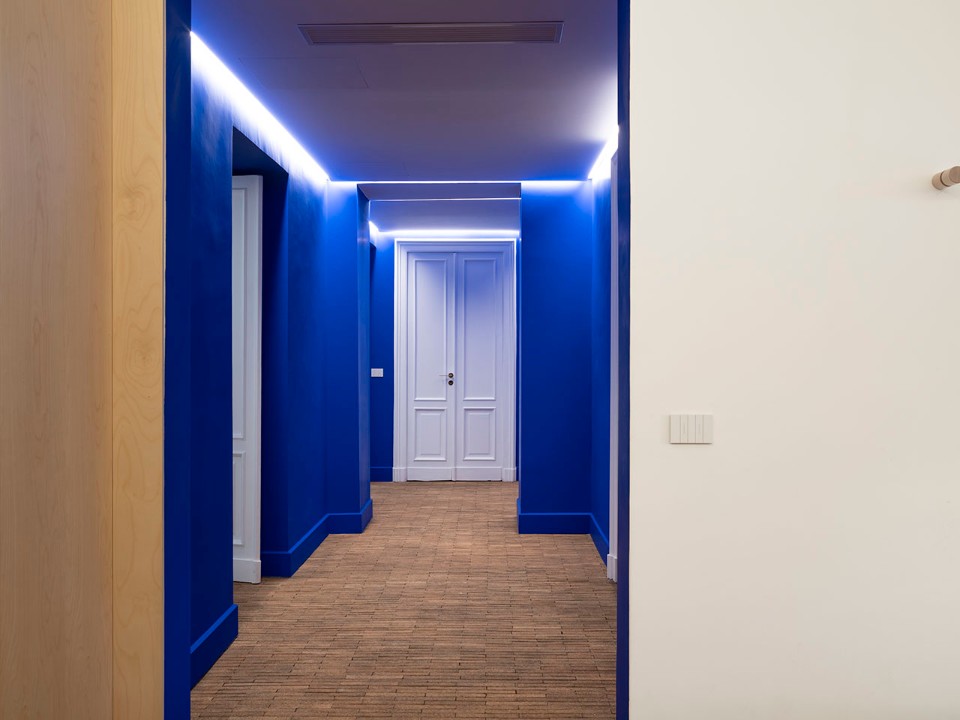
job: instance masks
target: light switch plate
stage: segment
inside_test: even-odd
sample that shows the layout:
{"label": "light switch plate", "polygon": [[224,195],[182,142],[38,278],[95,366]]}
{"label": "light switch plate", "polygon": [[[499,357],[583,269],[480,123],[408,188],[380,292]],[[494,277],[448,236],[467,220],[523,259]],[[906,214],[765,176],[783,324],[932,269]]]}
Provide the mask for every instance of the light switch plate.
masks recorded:
{"label": "light switch plate", "polygon": [[384,378],[384,368],[371,368],[371,378]]}
{"label": "light switch plate", "polygon": [[713,444],[714,431],[713,427],[714,423],[712,415],[697,414],[669,415],[669,440],[671,444]]}

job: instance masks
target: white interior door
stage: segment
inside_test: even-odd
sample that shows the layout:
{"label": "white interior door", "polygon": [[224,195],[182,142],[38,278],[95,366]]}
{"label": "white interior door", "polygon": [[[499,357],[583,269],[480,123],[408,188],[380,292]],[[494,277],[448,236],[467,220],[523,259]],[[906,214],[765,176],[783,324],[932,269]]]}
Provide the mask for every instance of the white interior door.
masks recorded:
{"label": "white interior door", "polygon": [[515,480],[515,352],[514,255],[512,242],[455,244],[422,243],[400,243],[397,260],[397,386],[395,422],[395,480]]}
{"label": "white interior door", "polygon": [[260,466],[261,302],[262,178],[258,176],[233,177],[232,212],[232,314],[233,450],[233,573],[235,581],[257,583],[261,580],[260,539]]}

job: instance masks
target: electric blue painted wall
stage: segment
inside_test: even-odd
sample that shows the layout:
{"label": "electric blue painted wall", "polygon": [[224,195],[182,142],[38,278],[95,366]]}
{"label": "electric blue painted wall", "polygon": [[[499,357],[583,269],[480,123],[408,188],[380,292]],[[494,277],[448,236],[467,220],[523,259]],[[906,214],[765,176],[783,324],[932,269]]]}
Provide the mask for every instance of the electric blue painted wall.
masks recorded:
{"label": "electric blue painted wall", "polygon": [[[290,305],[289,301],[287,193],[295,190],[288,175],[277,166],[273,168],[253,167],[235,167],[238,174],[256,173],[263,176],[262,254],[261,379],[261,550],[267,552],[282,552],[290,547],[291,525],[288,518],[290,499],[286,480],[290,475],[290,458],[285,448],[291,427],[289,422],[290,402],[286,369],[290,356],[289,349]],[[250,143],[238,133],[234,133],[235,148]],[[276,573],[267,561],[266,574]],[[320,513],[323,508],[313,508]]]}
{"label": "electric blue painted wall", "polygon": [[191,317],[189,347],[191,386],[189,422],[191,441],[187,454],[190,464],[190,496],[191,680],[196,682],[236,635],[237,617],[232,595],[232,569],[231,286],[231,225],[232,123],[224,108],[211,102],[206,87],[194,77],[192,91],[190,252],[191,278],[187,288],[171,288],[168,281],[168,294],[184,292],[189,294]]}
{"label": "electric blue painted wall", "polygon": [[313,189],[302,183],[292,183],[287,193],[288,253],[287,273],[288,289],[287,361],[285,365],[285,390],[288,401],[284,451],[289,459],[285,513],[288,519],[287,535],[283,547],[285,551],[301,540],[330,509],[326,500],[324,462],[326,447],[323,441],[325,387],[321,371],[325,340],[320,329],[324,321],[326,307],[323,301],[321,276],[325,246],[339,240],[323,237],[324,209],[322,199]]}
{"label": "electric blue painted wall", "polygon": [[591,529],[592,397],[592,277],[594,241],[594,200],[591,182],[558,185],[526,184],[522,186],[522,230],[519,293],[520,338],[519,379],[519,532],[559,532],[588,533]]}
{"label": "electric blue painted wall", "polygon": [[394,322],[395,308],[394,281],[395,244],[392,240],[384,238],[379,240],[374,252],[371,279],[372,284],[371,339],[371,366],[384,369],[384,377],[371,379],[371,481],[392,481],[393,451],[393,417],[395,382],[394,351]]}
{"label": "electric blue painted wall", "polygon": [[594,212],[592,302],[592,437],[591,460],[591,512],[594,522],[591,534],[598,551],[605,560],[609,551],[610,437],[610,329],[611,255],[611,202],[610,179],[594,181]]}
{"label": "electric blue painted wall", "polygon": [[190,0],[168,0],[166,7],[166,261],[164,392],[164,711],[167,720],[186,720],[190,713],[190,648],[193,641],[190,622],[190,534],[191,436],[190,291],[192,273],[190,233],[191,97]]}
{"label": "electric blue painted wall", "polygon": [[[167,355],[170,402],[166,405],[167,456],[188,501],[181,507],[170,507],[168,527],[185,526],[189,540],[189,603],[190,655],[179,660],[189,664],[191,681],[196,683],[236,636],[238,623],[232,592],[231,175],[254,173],[264,175],[262,361],[262,558],[264,575],[292,575],[330,532],[361,532],[370,518],[368,449],[368,409],[362,398],[369,393],[367,338],[369,303],[369,244],[358,236],[357,192],[332,191],[278,165],[255,142],[235,133],[234,125],[243,125],[228,102],[194,71],[191,86],[189,146],[189,222],[173,221],[181,234],[168,237],[168,258],[179,257],[177,268],[168,267],[167,294],[173,314],[167,316]],[[353,412],[353,422],[345,422],[345,413]],[[177,584],[175,573],[167,583]]]}
{"label": "electric blue painted wall", "polygon": [[[370,475],[370,352],[369,343],[370,311],[370,242],[365,219],[369,203],[359,197],[356,184],[331,183],[327,192],[325,217],[328,242],[324,243],[325,262],[323,266],[322,301],[326,309],[323,320],[324,352],[323,370],[327,394],[325,431],[327,486],[327,499],[331,514],[362,513],[364,526],[368,521],[371,508],[369,489]],[[352,525],[353,519],[345,517],[341,520]]]}

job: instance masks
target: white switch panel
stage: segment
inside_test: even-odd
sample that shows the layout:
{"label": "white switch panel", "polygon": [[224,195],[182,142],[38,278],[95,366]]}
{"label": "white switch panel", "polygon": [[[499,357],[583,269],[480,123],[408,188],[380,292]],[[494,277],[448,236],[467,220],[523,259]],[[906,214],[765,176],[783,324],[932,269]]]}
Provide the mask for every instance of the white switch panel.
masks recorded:
{"label": "white switch panel", "polygon": [[670,415],[669,440],[671,444],[713,444],[713,415],[684,415]]}
{"label": "white switch panel", "polygon": [[371,368],[371,378],[384,378],[384,368]]}

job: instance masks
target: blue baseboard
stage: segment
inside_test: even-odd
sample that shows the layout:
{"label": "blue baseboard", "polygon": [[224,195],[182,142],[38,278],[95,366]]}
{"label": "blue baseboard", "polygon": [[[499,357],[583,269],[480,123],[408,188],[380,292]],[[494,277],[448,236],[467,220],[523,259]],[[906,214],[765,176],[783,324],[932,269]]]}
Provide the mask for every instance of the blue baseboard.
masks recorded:
{"label": "blue baseboard", "polygon": [[351,534],[362,533],[374,515],[371,498],[358,513],[331,513],[324,516],[287,551],[261,551],[261,571],[263,576],[274,577],[292,577],[296,572],[330,534]]}
{"label": "blue baseboard", "polygon": [[604,563],[606,563],[609,547],[608,538],[600,527],[592,513],[528,513],[522,512],[519,498],[517,502],[518,518],[518,534],[589,534]]}
{"label": "blue baseboard", "polygon": [[329,534],[353,534],[362,533],[372,518],[373,512],[372,498],[368,500],[359,513],[332,513],[327,516],[329,524]]}
{"label": "blue baseboard", "polygon": [[591,530],[592,516],[588,513],[520,513],[518,517],[518,528],[520,534],[589,534]]}
{"label": "blue baseboard", "polygon": [[371,467],[371,482],[393,482],[393,466],[389,467]]}
{"label": "blue baseboard", "polygon": [[190,663],[191,687],[196,685],[238,636],[238,606],[234,603],[221,617],[212,624],[190,648]]}
{"label": "blue baseboard", "polygon": [[283,551],[261,551],[261,571],[263,576],[278,577],[291,577],[313,553],[330,533],[328,525],[330,515],[325,515],[290,548]]}
{"label": "blue baseboard", "polygon": [[596,548],[603,562],[606,565],[609,552],[609,542],[606,534],[598,524],[595,516],[591,513],[590,517],[591,521],[591,527],[590,534]]}
{"label": "blue baseboard", "polygon": [[588,513],[536,513],[522,512],[519,498],[517,502],[518,516],[518,533],[523,534],[590,534],[592,516]]}

